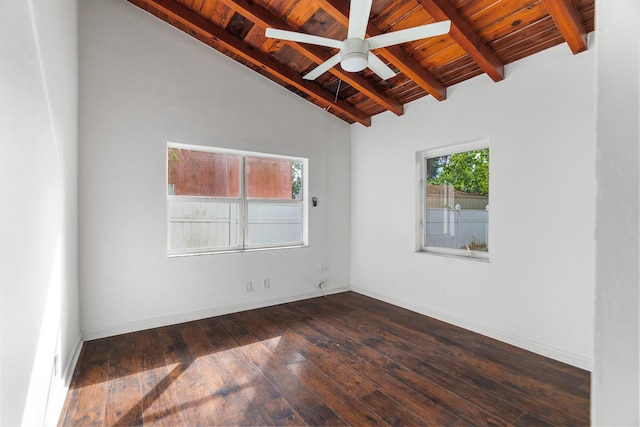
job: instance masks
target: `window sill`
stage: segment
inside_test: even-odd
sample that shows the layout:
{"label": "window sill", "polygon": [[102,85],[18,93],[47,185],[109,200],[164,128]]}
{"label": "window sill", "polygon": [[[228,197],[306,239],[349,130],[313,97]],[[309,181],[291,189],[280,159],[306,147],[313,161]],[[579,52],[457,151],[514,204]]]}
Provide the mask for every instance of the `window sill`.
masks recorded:
{"label": "window sill", "polygon": [[237,253],[258,252],[278,250],[297,249],[310,247],[308,244],[300,244],[302,245],[285,246],[263,247],[258,248],[236,249],[213,251],[201,252],[179,253],[168,253],[166,258],[177,258],[197,256],[213,255],[228,254]]}
{"label": "window sill", "polygon": [[425,254],[438,256],[448,258],[468,260],[484,263],[490,263],[490,258],[487,256],[482,256],[462,254],[458,254],[436,251],[438,250],[420,249],[415,251],[416,254]]}

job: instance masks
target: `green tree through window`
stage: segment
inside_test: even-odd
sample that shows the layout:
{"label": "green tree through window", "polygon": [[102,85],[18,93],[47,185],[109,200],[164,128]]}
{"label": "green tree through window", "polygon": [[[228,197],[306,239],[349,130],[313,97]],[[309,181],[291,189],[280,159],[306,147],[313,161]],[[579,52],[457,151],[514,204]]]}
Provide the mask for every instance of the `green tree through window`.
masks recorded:
{"label": "green tree through window", "polygon": [[489,148],[481,149],[441,156],[427,159],[427,182],[431,185],[439,185],[450,184],[456,189],[467,193],[484,196],[488,195],[489,189]]}
{"label": "green tree through window", "polygon": [[418,153],[424,160],[421,166],[422,179],[420,185],[422,208],[422,217],[419,225],[424,231],[421,244],[424,250],[452,255],[488,259],[489,243],[489,148],[478,142],[462,144],[457,147],[428,150]]}
{"label": "green tree through window", "polygon": [[302,162],[296,161],[292,161],[292,199],[301,199],[302,193]]}

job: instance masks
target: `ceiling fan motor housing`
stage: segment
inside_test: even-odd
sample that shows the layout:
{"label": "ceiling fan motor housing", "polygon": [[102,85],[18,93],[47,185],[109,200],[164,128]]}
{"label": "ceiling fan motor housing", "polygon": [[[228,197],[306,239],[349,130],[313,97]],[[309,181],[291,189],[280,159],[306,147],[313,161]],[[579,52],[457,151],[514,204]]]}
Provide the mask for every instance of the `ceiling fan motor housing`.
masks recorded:
{"label": "ceiling fan motor housing", "polygon": [[350,72],[358,72],[364,70],[368,65],[369,44],[366,40],[357,38],[350,38],[343,41],[342,46],[340,51],[341,55],[341,59],[340,63],[343,70]]}

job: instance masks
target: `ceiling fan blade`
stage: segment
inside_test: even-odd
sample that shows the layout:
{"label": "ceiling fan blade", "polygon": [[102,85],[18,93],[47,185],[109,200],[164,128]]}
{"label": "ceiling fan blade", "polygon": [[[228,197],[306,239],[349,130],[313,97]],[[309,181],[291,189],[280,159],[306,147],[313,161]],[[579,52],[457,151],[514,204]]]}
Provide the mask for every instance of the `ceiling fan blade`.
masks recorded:
{"label": "ceiling fan blade", "polygon": [[332,68],[339,63],[341,58],[340,53],[336,54],[321,64],[305,75],[304,74],[303,79],[308,80],[314,80],[318,77]]}
{"label": "ceiling fan blade", "polygon": [[368,68],[369,68],[382,79],[386,80],[395,76],[397,74],[379,58],[371,52],[369,52],[368,57]]}
{"label": "ceiling fan blade", "polygon": [[340,49],[342,42],[340,41],[323,37],[290,31],[271,28],[267,28],[265,32],[266,37],[284,40],[311,44]]}
{"label": "ceiling fan blade", "polygon": [[349,15],[348,34],[347,38],[355,38],[364,39],[366,34],[372,4],[372,0],[351,0],[350,10]]}
{"label": "ceiling fan blade", "polygon": [[389,46],[436,36],[448,33],[450,29],[451,22],[447,20],[439,22],[411,28],[383,34],[376,36],[367,39],[371,49],[375,49]]}

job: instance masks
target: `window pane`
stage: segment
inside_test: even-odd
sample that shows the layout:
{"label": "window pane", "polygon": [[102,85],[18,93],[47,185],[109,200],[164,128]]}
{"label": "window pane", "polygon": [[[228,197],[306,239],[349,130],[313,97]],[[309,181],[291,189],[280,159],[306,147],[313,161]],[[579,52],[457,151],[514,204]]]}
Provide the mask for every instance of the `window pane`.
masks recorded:
{"label": "window pane", "polygon": [[281,156],[269,157],[262,154],[224,149],[169,144],[167,151],[167,204],[168,220],[167,229],[168,255],[193,254],[264,247],[297,246],[303,243],[306,228],[305,207],[302,194],[305,161]]}
{"label": "window pane", "polygon": [[489,208],[489,148],[430,158],[427,158],[426,195],[426,246],[488,252]]}
{"label": "window pane", "polygon": [[183,149],[168,147],[168,195],[220,197],[240,198],[240,156]]}
{"label": "window pane", "polygon": [[195,248],[216,249],[231,247],[238,247],[241,243],[239,208],[240,204],[236,202],[216,202],[208,200],[192,201],[173,199],[169,201],[169,249],[191,249]]}
{"label": "window pane", "polygon": [[302,229],[303,211],[301,203],[249,203],[248,208],[248,243],[251,245],[266,245],[302,242]]}
{"label": "window pane", "polygon": [[279,159],[273,159],[254,157],[246,157],[247,198],[260,199],[302,200],[302,162]]}

